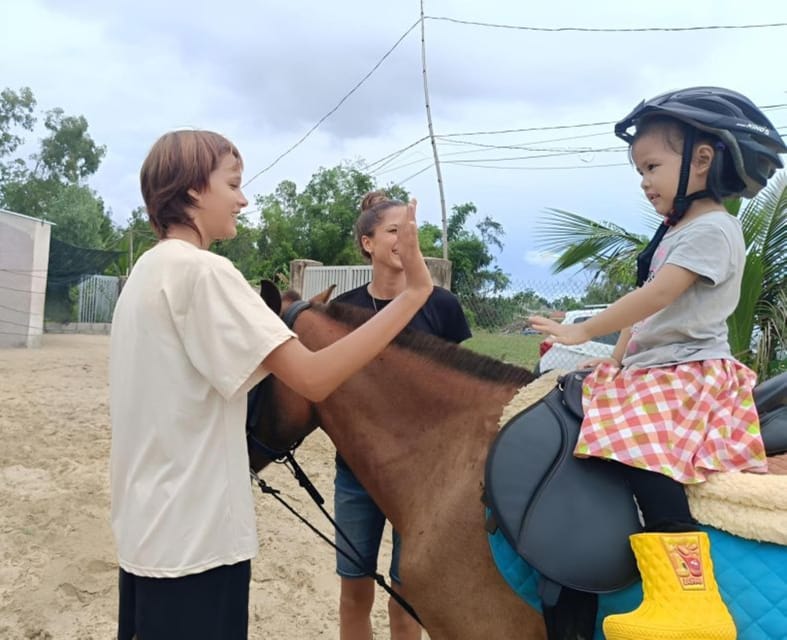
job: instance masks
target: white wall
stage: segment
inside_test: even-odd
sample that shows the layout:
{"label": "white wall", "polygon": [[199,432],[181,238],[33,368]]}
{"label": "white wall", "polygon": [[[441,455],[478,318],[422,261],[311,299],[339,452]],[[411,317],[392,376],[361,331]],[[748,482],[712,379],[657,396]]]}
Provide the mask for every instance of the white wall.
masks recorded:
{"label": "white wall", "polygon": [[0,209],[0,347],[33,347],[40,346],[43,331],[44,309],[51,227],[51,223]]}

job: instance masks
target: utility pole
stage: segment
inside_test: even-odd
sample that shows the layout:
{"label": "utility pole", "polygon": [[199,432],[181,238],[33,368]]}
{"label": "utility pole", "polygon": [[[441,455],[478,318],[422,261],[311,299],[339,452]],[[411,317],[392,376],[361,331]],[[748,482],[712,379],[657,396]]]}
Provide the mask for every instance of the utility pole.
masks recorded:
{"label": "utility pole", "polygon": [[443,259],[448,260],[447,216],[441,168],[434,134],[429,95],[427,77],[425,35],[424,4],[424,0],[420,0],[421,30],[421,46],[422,68],[425,103],[429,134],[432,147],[437,179],[440,200],[442,220],[442,237]]}
{"label": "utility pole", "polygon": [[134,236],[133,231],[133,227],[129,226],[128,258],[128,261],[126,275],[128,277],[132,268],[133,264],[133,240]]}

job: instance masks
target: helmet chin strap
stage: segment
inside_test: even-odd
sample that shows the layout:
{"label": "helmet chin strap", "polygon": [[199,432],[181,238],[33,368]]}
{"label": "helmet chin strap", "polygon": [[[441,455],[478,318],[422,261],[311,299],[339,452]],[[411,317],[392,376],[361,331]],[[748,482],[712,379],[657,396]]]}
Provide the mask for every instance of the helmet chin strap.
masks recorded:
{"label": "helmet chin strap", "polygon": [[690,173],[691,163],[696,135],[696,130],[690,126],[684,126],[684,134],[682,158],[676,195],[673,202],[673,209],[662,224],[658,228],[653,237],[645,248],[637,257],[637,287],[641,286],[648,280],[651,262],[657,248],[669,228],[677,224],[684,216],[694,201],[712,196],[711,192],[705,189],[686,195]]}
{"label": "helmet chin strap", "polygon": [[677,191],[673,204],[673,208],[666,221],[666,225],[673,226],[681,220],[688,210],[694,201],[713,196],[709,190],[705,189],[686,195],[689,180],[691,164],[696,136],[696,131],[693,127],[687,126],[684,129],[684,137],[682,157],[679,180]]}

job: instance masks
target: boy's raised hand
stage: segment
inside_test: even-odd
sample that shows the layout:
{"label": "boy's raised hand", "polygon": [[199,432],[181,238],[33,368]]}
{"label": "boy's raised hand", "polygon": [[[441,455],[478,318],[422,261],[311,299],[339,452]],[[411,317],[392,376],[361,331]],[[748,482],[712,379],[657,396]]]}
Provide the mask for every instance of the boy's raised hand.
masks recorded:
{"label": "boy's raised hand", "polygon": [[433,285],[432,279],[420,249],[416,219],[417,200],[411,199],[407,206],[407,212],[404,223],[397,231],[398,252],[405,272],[408,288],[425,289],[431,292]]}

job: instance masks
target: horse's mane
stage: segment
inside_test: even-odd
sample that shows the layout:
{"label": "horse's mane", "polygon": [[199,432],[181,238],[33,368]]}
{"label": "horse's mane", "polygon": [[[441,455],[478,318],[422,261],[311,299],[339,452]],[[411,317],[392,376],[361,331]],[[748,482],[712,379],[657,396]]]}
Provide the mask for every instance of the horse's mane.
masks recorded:
{"label": "horse's mane", "polygon": [[[393,341],[397,346],[415,352],[440,364],[485,380],[504,383],[513,383],[520,387],[536,379],[532,372],[522,367],[515,366],[472,351],[423,332],[406,329]],[[326,305],[316,304],[312,308],[343,324],[353,328],[360,326],[373,315],[372,311],[357,306],[334,302]]]}

